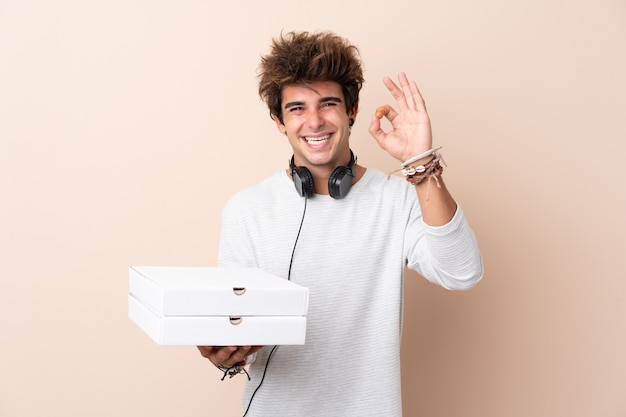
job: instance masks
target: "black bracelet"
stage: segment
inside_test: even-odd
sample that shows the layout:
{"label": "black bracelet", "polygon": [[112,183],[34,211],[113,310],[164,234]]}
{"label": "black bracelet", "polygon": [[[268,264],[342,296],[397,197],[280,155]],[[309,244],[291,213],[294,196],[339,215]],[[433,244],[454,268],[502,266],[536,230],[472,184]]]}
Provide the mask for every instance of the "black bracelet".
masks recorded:
{"label": "black bracelet", "polygon": [[231,378],[238,374],[245,373],[250,381],[250,376],[244,367],[245,365],[245,361],[241,361],[229,367],[221,365],[216,365],[217,369],[218,369],[224,373],[221,379],[223,381],[228,375],[230,379]]}

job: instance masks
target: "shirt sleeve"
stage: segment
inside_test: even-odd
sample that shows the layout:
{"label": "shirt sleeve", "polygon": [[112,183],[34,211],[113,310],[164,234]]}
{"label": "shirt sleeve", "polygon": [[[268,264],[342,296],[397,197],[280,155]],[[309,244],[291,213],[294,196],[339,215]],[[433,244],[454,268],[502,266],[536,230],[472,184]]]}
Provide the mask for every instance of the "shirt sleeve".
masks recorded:
{"label": "shirt sleeve", "polygon": [[238,214],[237,208],[239,207],[236,203],[235,199],[231,199],[226,205],[223,210],[221,218],[221,230],[219,243],[218,266],[223,267],[237,266],[240,267],[257,267],[257,263],[254,256],[249,234],[242,222],[237,220],[241,218]]}
{"label": "shirt sleeve", "polygon": [[[409,254],[407,261],[407,267],[419,273],[431,282],[451,290],[466,290],[471,288],[479,282],[483,275],[483,264],[476,238],[466,219],[460,206],[457,206],[457,210],[451,221],[445,225],[436,227],[425,224],[421,216],[408,225],[415,230],[414,234],[420,235]],[[409,235],[414,233],[410,230]]]}

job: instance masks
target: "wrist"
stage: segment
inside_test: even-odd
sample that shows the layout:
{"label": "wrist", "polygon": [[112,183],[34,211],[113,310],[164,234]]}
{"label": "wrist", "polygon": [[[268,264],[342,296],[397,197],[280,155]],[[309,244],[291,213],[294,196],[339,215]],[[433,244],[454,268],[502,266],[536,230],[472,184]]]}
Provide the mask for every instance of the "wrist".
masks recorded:
{"label": "wrist", "polygon": [[418,154],[414,154],[403,162],[402,165],[403,168],[408,166],[412,164],[421,164],[421,162],[429,160],[427,159],[435,154],[441,147],[436,148],[431,148]]}
{"label": "wrist", "polygon": [[402,173],[406,178],[406,180],[417,188],[422,188],[427,185],[426,197],[425,198],[428,202],[430,193],[430,184],[433,179],[435,181],[437,188],[441,188],[441,184],[439,178],[441,177],[443,170],[441,163],[445,163],[442,158],[440,153],[435,150],[431,159],[426,164],[417,166],[411,165],[402,169]]}

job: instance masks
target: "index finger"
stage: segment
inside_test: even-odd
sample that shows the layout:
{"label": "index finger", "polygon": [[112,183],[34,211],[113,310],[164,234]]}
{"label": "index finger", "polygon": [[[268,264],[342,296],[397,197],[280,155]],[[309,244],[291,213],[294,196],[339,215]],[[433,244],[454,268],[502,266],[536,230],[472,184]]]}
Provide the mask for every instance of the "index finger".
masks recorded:
{"label": "index finger", "polygon": [[210,354],[213,352],[214,347],[212,346],[197,346],[197,347],[200,352],[202,356],[208,359]]}

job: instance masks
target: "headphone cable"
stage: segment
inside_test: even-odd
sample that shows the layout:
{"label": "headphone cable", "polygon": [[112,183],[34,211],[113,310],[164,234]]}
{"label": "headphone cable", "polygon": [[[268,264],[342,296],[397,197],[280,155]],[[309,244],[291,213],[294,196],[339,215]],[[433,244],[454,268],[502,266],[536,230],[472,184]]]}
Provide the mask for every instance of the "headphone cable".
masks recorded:
{"label": "headphone cable", "polygon": [[[252,394],[247,407],[242,417],[246,417],[247,414],[251,406],[253,399],[260,388],[264,381],[269,364],[270,360],[277,349],[279,345],[275,345],[271,350],[268,356],[262,376],[261,380],[256,388]],[[308,199],[308,196],[305,195],[305,202],[302,216],[297,235],[294,244],[291,255],[288,272],[287,280],[291,281],[291,273],[293,262],[295,252],[305,217]]]}
{"label": "headphone cable", "polygon": [[291,273],[294,256],[297,245],[302,228],[305,217],[308,199],[308,197],[305,197],[305,202],[302,216],[297,235],[294,244],[292,251],[289,267],[288,271],[288,275],[287,279],[291,281]]}

